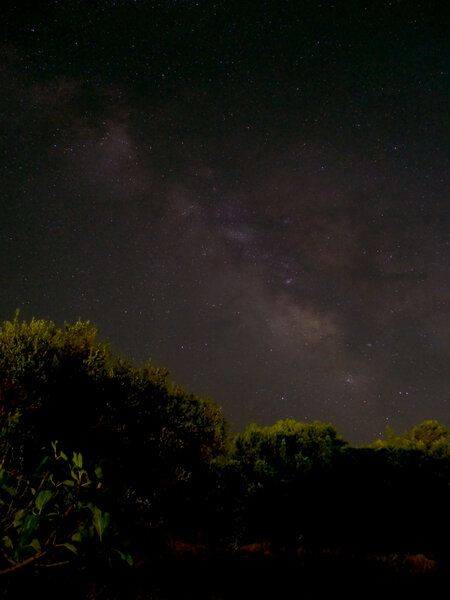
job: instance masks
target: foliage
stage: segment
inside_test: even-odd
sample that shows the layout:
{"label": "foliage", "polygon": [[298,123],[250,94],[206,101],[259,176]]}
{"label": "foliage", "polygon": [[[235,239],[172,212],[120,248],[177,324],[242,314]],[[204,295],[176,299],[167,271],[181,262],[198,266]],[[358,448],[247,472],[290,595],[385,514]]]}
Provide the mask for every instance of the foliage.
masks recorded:
{"label": "foliage", "polygon": [[234,509],[236,523],[239,529],[237,536],[243,541],[252,541],[257,535],[272,541],[276,547],[286,546],[294,550],[300,539],[311,536],[311,519],[305,516],[323,500],[325,483],[330,475],[333,463],[346,446],[346,442],[338,437],[335,428],[317,421],[311,424],[297,422],[290,419],[279,421],[274,426],[261,428],[251,424],[244,433],[236,435],[231,442],[229,469],[235,472],[234,480],[238,487]]}
{"label": "foliage", "polygon": [[282,474],[287,477],[292,477],[296,474],[304,472],[319,464],[326,465],[337,451],[347,444],[339,437],[334,427],[317,421],[311,424],[297,422],[291,419],[278,421],[274,426],[261,428],[254,424],[250,425],[243,434],[239,434],[234,437],[230,455],[232,460],[238,463],[244,470],[278,477]]}
{"label": "foliage", "polygon": [[81,453],[74,453],[71,461],[54,441],[52,454],[47,454],[31,476],[9,471],[4,468],[0,469],[0,523],[1,529],[0,550],[3,564],[0,568],[0,576],[31,565],[35,569],[65,565],[75,561],[79,564],[90,560],[110,562],[115,554],[132,565],[131,555],[118,545],[117,532],[110,522],[110,513],[104,511],[97,505],[103,483],[102,471],[98,468],[92,477],[84,467]]}
{"label": "foliage", "polygon": [[29,458],[33,461],[36,452],[51,439],[55,429],[60,430],[65,447],[74,447],[77,442],[83,444],[89,427],[101,418],[101,406],[92,401],[101,378],[105,376],[110,355],[106,346],[96,341],[97,331],[87,322],[79,321],[73,325],[66,324],[61,330],[53,322],[33,319],[29,322],[20,322],[18,312],[12,322],[4,322],[0,329],[0,416],[1,440],[7,463],[15,463],[17,467]]}
{"label": "foliage", "polygon": [[[316,421],[310,424],[285,419],[269,427],[249,426],[244,432],[228,438],[226,423],[218,405],[187,392],[170,381],[169,373],[148,363],[139,368],[115,356],[107,346],[97,341],[97,332],[87,321],[58,327],[52,322],[33,319],[21,322],[18,314],[0,327],[0,526],[0,572],[16,572],[28,565],[42,569],[50,565],[132,561],[130,557],[160,557],[165,544],[176,538],[197,543],[241,545],[269,541],[273,550],[335,546],[385,552],[444,552],[447,536],[442,524],[449,500],[450,457],[447,426],[428,420],[400,436],[388,430],[386,439],[365,448],[352,448],[338,435],[334,426]],[[36,459],[56,436],[60,441],[35,469]],[[119,536],[124,530],[132,543],[129,547]]]}
{"label": "foliage", "polygon": [[[0,414],[1,442],[8,447],[8,459],[15,457],[23,460],[24,440],[30,452],[33,440],[35,451],[48,441],[56,430],[61,441],[68,448],[82,447],[91,457],[98,447],[99,438],[105,440],[111,449],[119,440],[124,447],[139,445],[143,460],[151,459],[144,454],[149,451],[153,462],[156,457],[169,456],[178,461],[181,455],[194,462],[209,461],[225,449],[226,424],[220,410],[216,405],[185,392],[170,382],[168,372],[154,367],[149,363],[142,368],[137,368],[113,355],[106,345],[96,342],[97,331],[86,321],[58,328],[51,322],[33,319],[29,322],[20,322],[17,314],[13,322],[5,322],[0,329]],[[180,470],[192,471],[193,465],[183,464]]]}
{"label": "foliage", "polygon": [[448,454],[450,450],[449,442],[450,434],[450,429],[437,421],[433,420],[429,420],[423,422],[411,430],[406,432],[401,435],[396,435],[390,427],[386,427],[386,436],[385,440],[377,440],[372,446],[377,449],[388,448],[393,449],[416,450],[430,454],[437,455],[441,455]]}
{"label": "foliage", "polygon": [[188,393],[172,383],[166,370],[153,367],[150,363],[138,368],[115,356],[107,346],[97,341],[97,330],[88,322],[79,322],[59,328],[53,322],[41,320],[21,321],[17,313],[12,321],[3,323],[0,329],[0,444],[5,468],[13,472],[32,473],[36,454],[56,435],[68,453],[80,452],[89,460],[87,466],[92,470],[101,460],[103,470],[108,479],[111,502],[117,516],[125,522],[131,521],[127,513],[132,513],[134,521],[145,519],[149,527],[170,527],[172,523],[189,522],[199,498],[206,496],[204,486],[210,484],[209,469],[213,460],[227,451],[227,425],[219,407],[211,402]]}

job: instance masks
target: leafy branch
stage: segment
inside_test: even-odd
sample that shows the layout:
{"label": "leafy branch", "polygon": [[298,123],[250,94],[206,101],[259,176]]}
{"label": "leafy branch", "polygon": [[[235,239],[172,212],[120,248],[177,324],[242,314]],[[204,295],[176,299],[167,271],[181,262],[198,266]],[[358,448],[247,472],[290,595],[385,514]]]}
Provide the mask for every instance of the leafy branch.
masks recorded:
{"label": "leafy branch", "polygon": [[[110,514],[91,502],[92,490],[101,488],[102,473],[100,467],[96,468],[93,478],[83,466],[83,455],[74,451],[71,461],[66,454],[58,449],[57,442],[52,442],[53,456],[48,455],[42,460],[34,474],[28,478],[21,474],[0,469],[0,536],[0,552],[8,566],[0,567],[0,576],[32,564],[41,567],[67,565],[71,560],[66,558],[68,552],[83,559],[93,550],[98,554],[106,556],[113,551],[129,564],[133,563],[131,555],[111,547],[104,541],[110,530]],[[110,538],[106,542],[113,541],[113,531]]]}

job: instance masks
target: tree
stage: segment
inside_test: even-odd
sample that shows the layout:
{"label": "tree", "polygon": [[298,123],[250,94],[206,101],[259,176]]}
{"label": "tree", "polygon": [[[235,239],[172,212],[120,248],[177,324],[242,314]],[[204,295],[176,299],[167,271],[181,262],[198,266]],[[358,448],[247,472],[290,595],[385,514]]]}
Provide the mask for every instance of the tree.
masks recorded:
{"label": "tree", "polygon": [[180,522],[184,513],[194,505],[208,479],[206,475],[214,458],[224,453],[227,446],[227,425],[219,407],[210,401],[188,393],[172,383],[166,370],[157,368],[148,363],[142,367],[136,367],[114,355],[106,345],[97,341],[97,330],[88,322],[83,321],[58,327],[52,322],[43,320],[20,321],[17,313],[15,319],[0,326],[0,449],[4,457],[5,467],[31,473],[37,457],[51,440],[58,439],[67,453],[80,452],[89,459],[89,466],[94,467],[101,462],[118,509],[144,510],[146,521],[154,524]]}
{"label": "tree", "polygon": [[7,459],[20,461],[35,460],[35,454],[44,445],[56,437],[63,440],[72,451],[77,446],[85,446],[90,429],[101,419],[104,408],[97,395],[100,383],[106,376],[111,355],[108,347],[96,341],[97,331],[86,321],[58,328],[50,321],[33,319],[29,322],[20,322],[18,312],[13,321],[3,323],[0,329],[0,423],[2,448],[7,451]]}
{"label": "tree", "polygon": [[298,544],[300,537],[310,540],[321,538],[322,509],[332,468],[338,456],[346,446],[346,442],[339,437],[334,427],[317,421],[311,424],[297,422],[290,419],[279,421],[274,426],[261,428],[256,425],[250,425],[243,434],[233,437],[230,458],[231,464],[240,476],[242,502],[235,508],[241,519],[242,537],[248,541],[253,541],[256,536],[271,540],[275,547],[285,546],[293,550]]}
{"label": "tree", "polygon": [[[371,450],[375,453],[374,458],[382,467],[379,471],[385,481],[380,496],[384,498],[382,520],[392,547],[403,548],[411,552],[421,552],[429,548],[433,552],[439,552],[446,547],[448,535],[443,525],[449,500],[450,448],[448,441],[450,430],[444,425],[436,421],[428,420],[398,436],[392,429],[387,428],[386,439],[373,442]],[[396,513],[391,510],[392,503],[403,508]]]}
{"label": "tree", "polygon": [[435,420],[429,420],[423,422],[409,431],[404,432],[402,435],[398,435],[389,427],[386,428],[386,436],[385,440],[378,440],[371,446],[378,449],[385,448],[411,450],[417,450],[428,453],[439,454],[448,454],[450,447],[448,442],[450,437],[450,429],[444,425]]}

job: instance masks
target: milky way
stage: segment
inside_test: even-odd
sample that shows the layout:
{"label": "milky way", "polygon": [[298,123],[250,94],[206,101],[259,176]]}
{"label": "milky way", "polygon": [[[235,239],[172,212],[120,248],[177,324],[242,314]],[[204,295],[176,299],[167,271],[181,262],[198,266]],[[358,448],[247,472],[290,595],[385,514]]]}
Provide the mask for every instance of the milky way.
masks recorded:
{"label": "milky way", "polygon": [[80,318],[92,320],[116,351],[139,363],[148,358],[168,368],[176,382],[221,404],[234,432],[253,422],[266,425],[282,417],[331,422],[353,443],[373,441],[388,424],[401,431],[429,418],[449,423],[448,358],[449,354],[448,117],[448,41],[442,21],[445,11],[441,3],[386,2],[349,9],[349,3],[264,2],[258,11],[233,2],[105,2],[50,2],[48,10],[7,8],[2,39],[2,176],[0,233],[2,286],[0,316],[8,320],[18,307],[23,317],[45,317],[60,323]]}

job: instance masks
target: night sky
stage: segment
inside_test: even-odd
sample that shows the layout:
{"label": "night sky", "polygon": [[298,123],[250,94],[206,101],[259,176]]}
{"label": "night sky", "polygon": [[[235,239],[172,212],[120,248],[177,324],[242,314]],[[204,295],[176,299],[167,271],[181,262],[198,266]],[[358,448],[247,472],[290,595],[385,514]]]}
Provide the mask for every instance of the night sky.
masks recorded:
{"label": "night sky", "polygon": [[450,34],[448,1],[235,1],[56,0],[2,3],[0,50],[1,61],[0,320],[11,319],[18,307],[23,318],[49,318],[60,324],[80,318],[93,322],[116,352],[140,365],[147,358],[169,370],[177,384],[220,403],[234,433],[253,421],[264,426],[286,417],[309,422],[315,419],[333,423],[340,434],[354,444],[373,442],[389,425],[399,433],[429,418],[450,425],[449,386],[450,325],[449,310]]}

